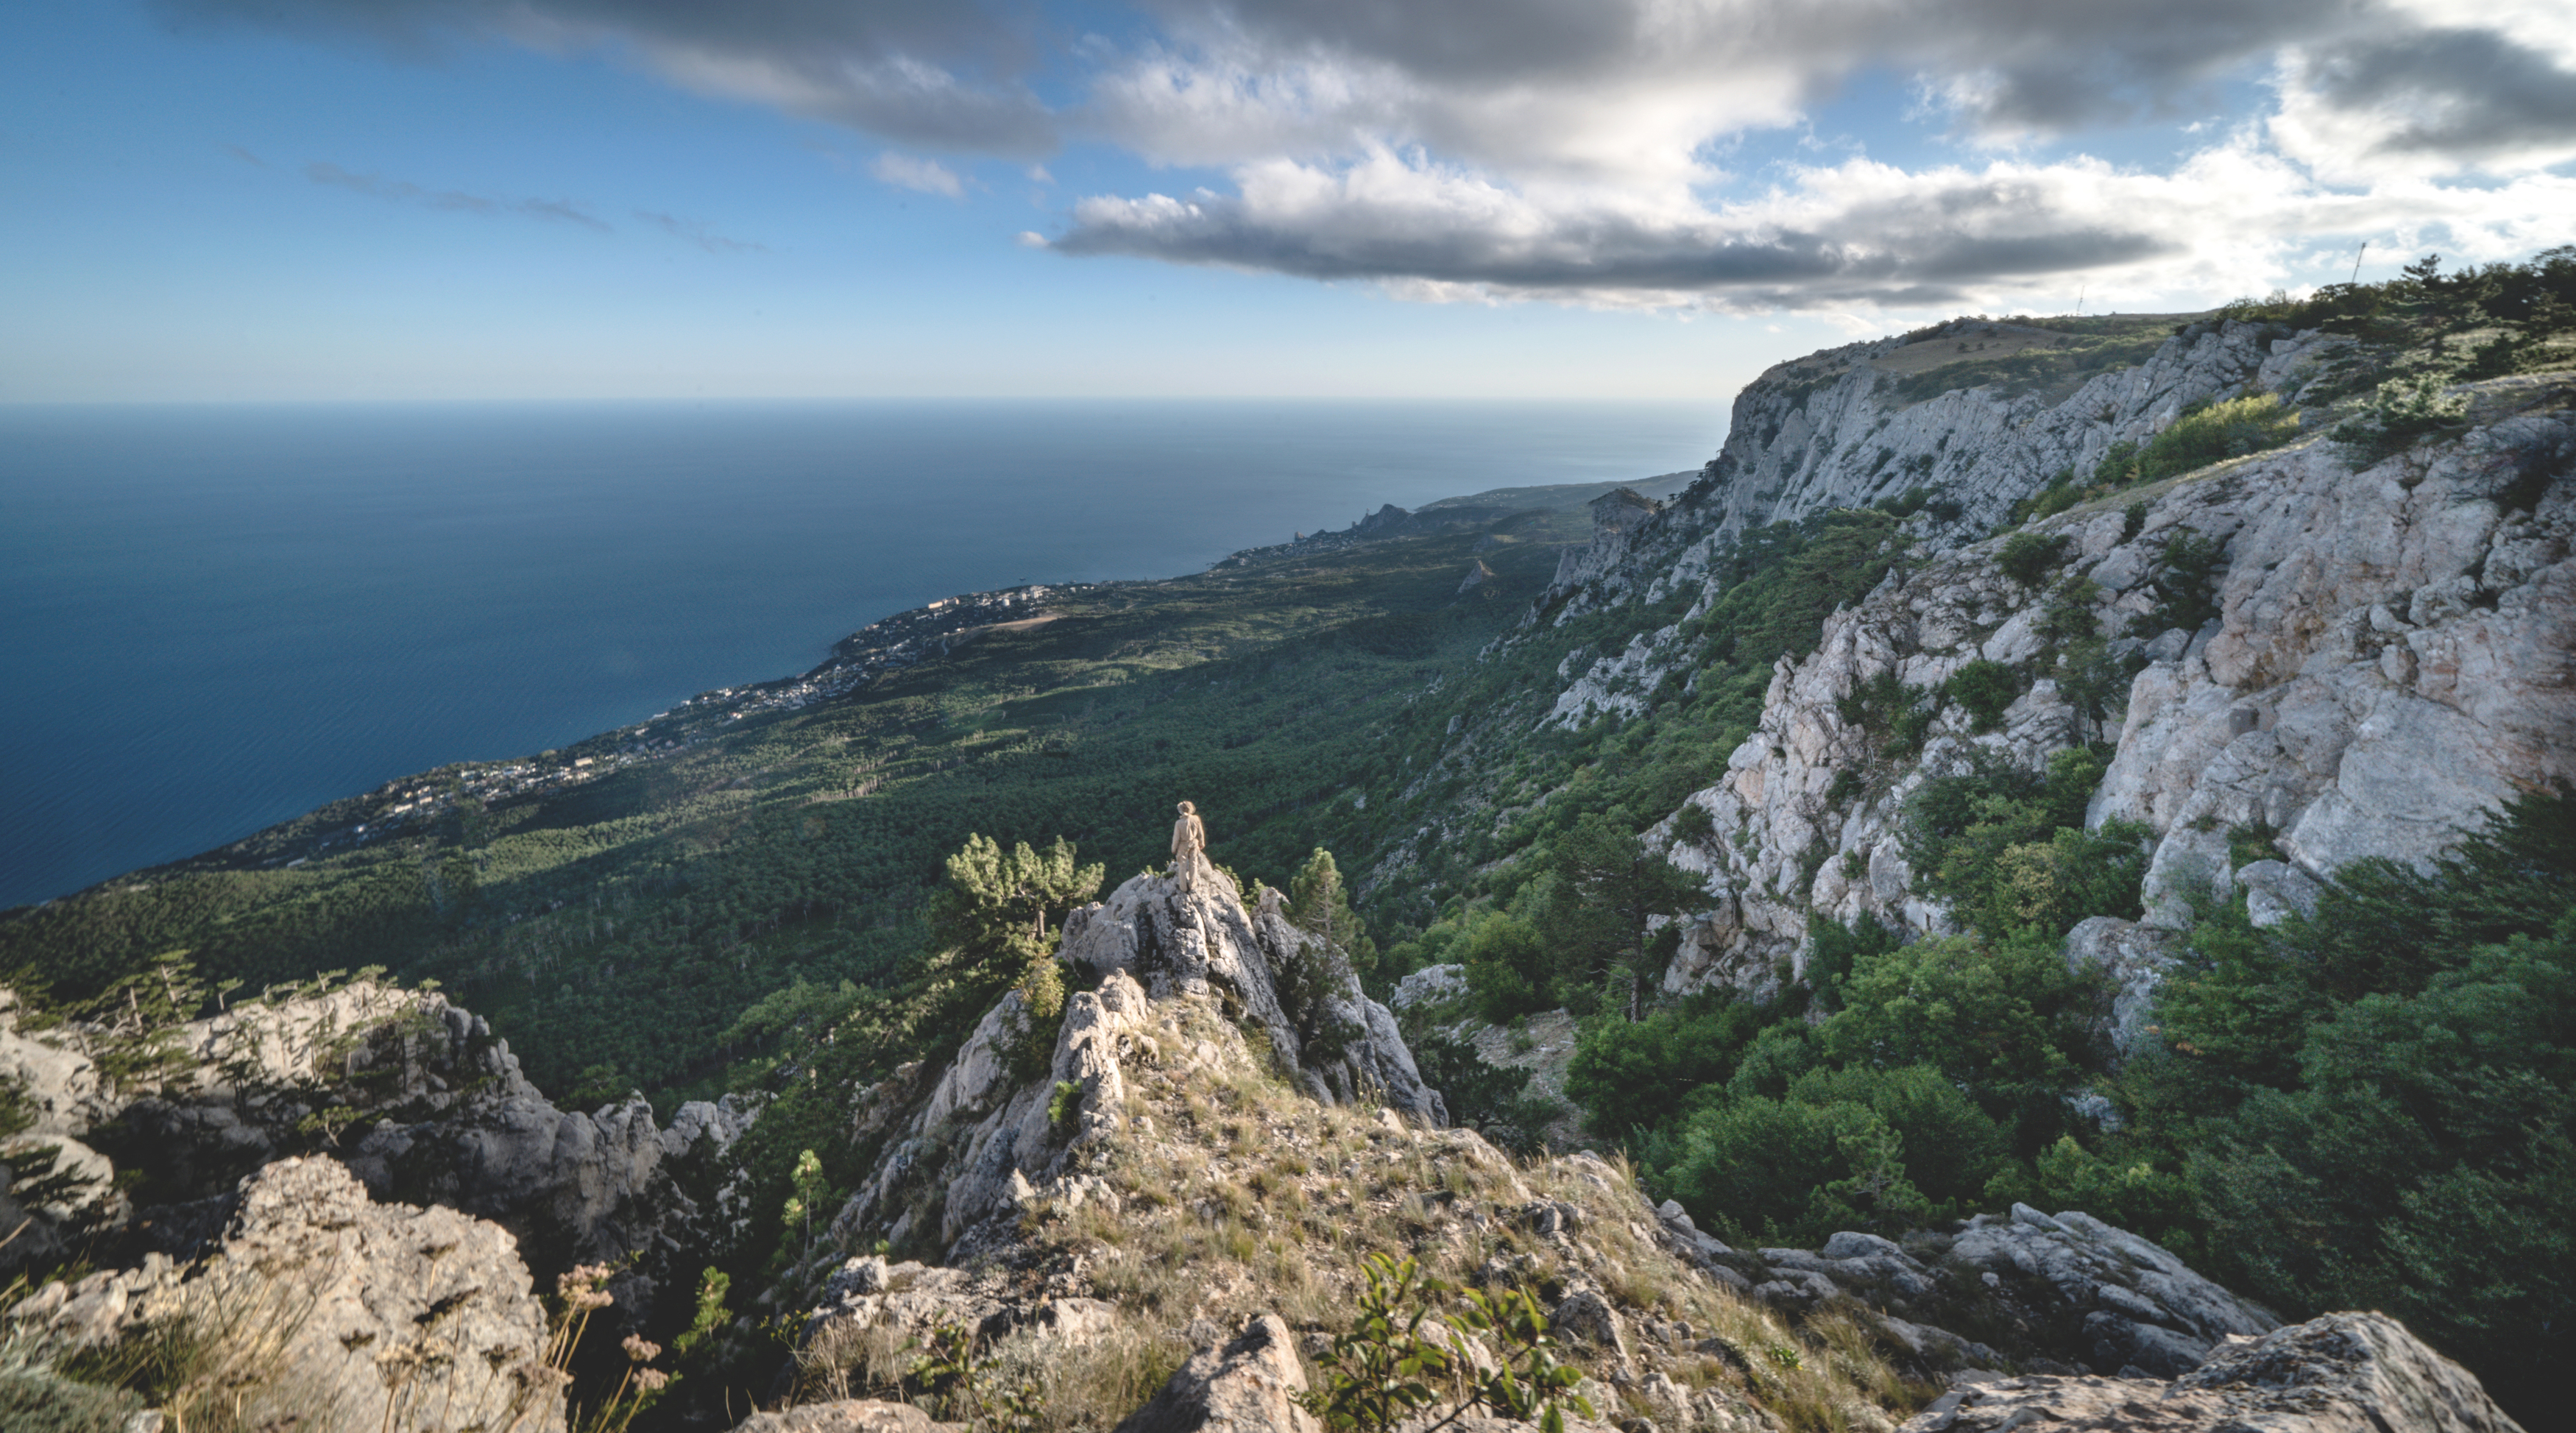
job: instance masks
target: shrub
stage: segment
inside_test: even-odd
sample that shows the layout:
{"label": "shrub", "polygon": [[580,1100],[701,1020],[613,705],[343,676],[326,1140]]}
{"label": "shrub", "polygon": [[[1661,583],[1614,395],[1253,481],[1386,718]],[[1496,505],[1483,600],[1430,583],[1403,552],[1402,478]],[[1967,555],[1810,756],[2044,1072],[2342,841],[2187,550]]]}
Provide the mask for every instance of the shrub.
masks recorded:
{"label": "shrub", "polygon": [[2002,714],[2021,693],[2022,685],[2018,671],[2009,665],[1980,658],[1969,662],[1953,673],[1944,689],[1947,696],[1970,713],[1974,730],[1981,732],[1994,730],[2000,725]]}
{"label": "shrub", "polygon": [[1904,1175],[1902,1136],[1865,1105],[1844,1101],[1821,1105],[1754,1097],[1733,1099],[1693,1116],[1670,1142],[1672,1159],[1654,1182],[1732,1244],[1814,1244],[1839,1228],[1902,1230],[1929,1216],[1932,1204]]}
{"label": "shrub", "polygon": [[1862,960],[1846,984],[1846,1007],[1824,1024],[1820,1035],[1826,1051],[1839,1061],[1883,1066],[1930,1065],[1958,1084],[1987,1111],[2000,1117],[2025,1110],[2035,1092],[2048,1102],[2079,1079],[2091,1050],[2092,983],[2068,970],[2053,939],[2028,935],[1994,943],[1970,937],[1927,938]]}
{"label": "shrub", "polygon": [[1727,1078],[1740,1056],[1765,1026],[1781,1018],[1783,1011],[1711,993],[1651,1012],[1636,1022],[1612,1018],[1589,1021],[1581,1031],[1566,1079],[1566,1093],[1587,1111],[1590,1129],[1615,1137],[1662,1122],[1678,1112],[1691,1089]]}
{"label": "shrub", "polygon": [[1996,559],[1998,568],[2008,577],[2025,588],[2036,588],[2063,559],[2068,544],[2066,537],[2020,532],[2006,540]]}
{"label": "shrub", "polygon": [[2225,561],[2223,544],[2187,527],[2169,535],[2161,550],[2155,583],[2162,600],[2150,615],[2132,625],[2137,635],[2150,635],[2174,628],[2193,633],[2222,614],[2223,606],[2217,594],[2218,579]]}
{"label": "shrub", "polygon": [[2445,393],[2447,374],[2428,372],[2380,383],[2370,403],[2361,412],[2337,425],[2330,436],[2349,450],[2355,467],[2368,467],[2429,438],[2446,436],[2466,429],[2467,396]]}
{"label": "shrub", "polygon": [[2299,425],[2296,413],[2286,408],[2276,394],[2264,393],[2226,401],[2195,404],[2133,455],[2115,462],[2109,455],[2095,470],[2094,482],[2125,486],[2154,482],[2232,458],[2244,456],[2284,444],[2297,436]]}

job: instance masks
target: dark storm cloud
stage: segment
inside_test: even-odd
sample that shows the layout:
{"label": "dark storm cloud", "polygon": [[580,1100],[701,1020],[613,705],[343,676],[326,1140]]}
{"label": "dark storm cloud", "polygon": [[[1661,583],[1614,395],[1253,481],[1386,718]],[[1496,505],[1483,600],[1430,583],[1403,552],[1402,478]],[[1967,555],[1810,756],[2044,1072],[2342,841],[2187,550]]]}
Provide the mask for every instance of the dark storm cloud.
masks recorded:
{"label": "dark storm cloud", "polygon": [[2344,112],[2382,112],[2398,119],[2373,148],[2384,153],[2484,156],[2542,146],[2576,133],[2576,74],[2492,31],[2449,29],[2325,48],[2307,64],[2306,81],[2322,101]]}
{"label": "dark storm cloud", "polygon": [[2065,210],[2043,186],[1962,181],[1893,199],[1856,199],[1791,225],[1525,209],[1501,223],[1476,223],[1435,196],[1397,209],[1361,202],[1275,205],[1204,195],[1195,201],[1093,201],[1054,248],[1071,255],[1116,255],[1274,271],[1314,279],[1413,280],[1530,294],[1628,292],[1715,295],[1733,306],[1808,305],[1820,302],[1917,302],[1953,299],[1976,285],[2148,260],[2179,249],[2166,237]]}

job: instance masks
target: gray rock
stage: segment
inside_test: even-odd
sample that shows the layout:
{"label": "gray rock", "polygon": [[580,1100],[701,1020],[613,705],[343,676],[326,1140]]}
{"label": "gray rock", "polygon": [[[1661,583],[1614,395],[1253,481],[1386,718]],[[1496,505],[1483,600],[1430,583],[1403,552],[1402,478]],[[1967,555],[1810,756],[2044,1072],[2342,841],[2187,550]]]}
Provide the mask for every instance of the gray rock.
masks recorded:
{"label": "gray rock", "polygon": [[[2147,663],[2100,722],[2073,708],[2034,655],[2043,599],[1995,570],[2001,540],[1908,525],[1923,560],[1825,622],[1816,651],[1776,667],[1757,726],[1717,783],[1687,798],[1710,815],[1722,839],[1675,848],[1674,861],[1704,880],[1707,908],[1684,917],[1682,948],[1662,980],[1672,994],[1721,984],[1767,998],[1783,961],[1799,976],[1811,914],[1872,919],[1919,936],[1958,929],[1944,904],[1920,891],[1904,845],[1904,801],[1926,780],[1994,759],[2035,772],[2055,749],[2110,737],[2117,747],[2086,820],[2140,822],[2152,841],[2143,926],[2187,928],[2195,900],[2232,895],[2229,834],[2263,826],[2279,834],[2280,867],[2248,878],[2249,903],[2267,923],[2303,906],[2311,875],[2368,855],[2424,863],[2518,790],[2576,778],[2576,454],[2576,413],[2564,381],[2488,383],[2481,426],[2355,474],[2334,445],[2314,438],[2139,492],[2145,522],[2133,533],[2118,506],[2082,507],[2030,526],[2068,542],[2065,573],[2096,584],[2095,622],[2118,635],[2156,608],[2164,544],[2186,530],[2222,545],[2212,596],[2221,615],[2200,630],[2118,638]],[[1618,536],[1618,557],[1533,607],[1534,622],[1696,586],[1709,595],[1719,553],[1750,525],[1873,500],[1918,480],[1995,517],[2063,466],[2094,461],[2110,441],[2141,441],[2189,400],[2288,383],[2341,341],[2225,325],[2169,344],[2139,370],[2100,377],[2055,406],[1978,389],[1895,408],[1874,365],[1894,350],[1881,340],[1786,364],[1745,393],[1726,452],[1695,491]],[[1844,720],[1850,696],[1885,675],[1927,693],[1979,655],[2032,662],[2029,687],[1994,732],[1973,732],[1955,707],[1936,716],[1919,757],[1889,766],[1882,735]],[[1642,618],[1637,630],[1568,665],[1556,717],[1642,709],[1641,694],[1694,665],[1692,644]],[[2118,1029],[2133,1035],[2158,973],[2145,961],[2123,987]],[[2545,480],[2507,512],[2499,499],[2525,473]],[[1934,463],[1924,480],[1901,471],[1918,457]],[[1840,777],[1871,775],[1856,799]]]}
{"label": "gray rock", "polygon": [[2257,927],[2270,927],[2294,916],[2314,917],[2323,887],[2314,877],[2284,862],[2266,860],[2251,863],[2235,872],[2236,883],[2246,888],[2249,920]]}
{"label": "gray rock", "polygon": [[2104,1017],[2103,1032],[2116,1057],[2124,1057],[2150,1045],[2154,1037],[2149,1034],[2155,990],[2174,961],[2171,933],[2107,916],[2095,916],[2078,923],[2067,937],[2063,949],[2069,969],[2079,974],[2097,972],[2106,978],[2110,993],[2110,1006]]}
{"label": "gray rock", "polygon": [[736,1426],[736,1433],[957,1433],[967,1425],[936,1422],[915,1405],[871,1400],[837,1400],[773,1412],[754,1413]]}
{"label": "gray rock", "polygon": [[[717,1160],[753,1121],[755,1111],[737,1098],[685,1105],[669,1130],[659,1130],[641,1096],[588,1113],[560,1111],[526,1080],[515,1058],[483,1021],[437,994],[361,982],[283,1001],[244,1003],[179,1028],[175,1041],[189,1061],[166,1084],[143,1094],[113,1090],[98,1080],[80,1027],[61,1027],[37,1041],[17,1034],[7,1003],[0,1003],[0,1072],[29,1079],[42,1130],[78,1132],[111,1118],[119,1120],[150,1184],[180,1205],[222,1196],[280,1155],[307,1114],[340,1105],[357,1112],[331,1151],[381,1199],[444,1205],[499,1223],[537,1255],[544,1275],[587,1261],[621,1265],[617,1290],[626,1310],[640,1315],[648,1305],[664,1259],[704,1215],[680,1190],[675,1174]],[[83,1145],[48,1136],[103,1191],[116,1171]],[[134,1217],[174,1227],[168,1206],[134,1212],[111,1200],[109,1221]],[[33,1226],[20,1245],[42,1249],[44,1231]],[[86,1211],[56,1210],[48,1222]]]}
{"label": "gray rock", "polygon": [[1551,1327],[1563,1338],[1592,1345],[1624,1366],[1630,1355],[1623,1318],[1599,1291],[1586,1288],[1572,1291],[1559,1301],[1550,1314]]}
{"label": "gray rock", "polygon": [[1386,1002],[1391,1009],[1401,1011],[1417,1005],[1436,1005],[1464,997],[1468,992],[1463,965],[1445,964],[1431,966],[1411,972],[1401,980]]}
{"label": "gray rock", "polygon": [[512,1426],[533,1430],[560,1430],[564,1419],[563,1381],[543,1364],[548,1324],[511,1237],[499,1227],[450,1210],[374,1203],[348,1170],[325,1158],[294,1158],[272,1164],[243,1186],[239,1209],[217,1255],[192,1273],[155,1254],[139,1269],[92,1275],[73,1286],[56,1282],[10,1311],[13,1320],[41,1325],[79,1345],[107,1344],[156,1324],[214,1321],[260,1342],[259,1367],[281,1371],[273,1381],[246,1389],[256,1424],[263,1409],[353,1428],[399,1427],[412,1433]]}
{"label": "gray rock", "polygon": [[1117,1433],[1319,1433],[1319,1424],[1296,1400],[1308,1387],[1289,1329],[1276,1315],[1264,1313],[1249,1320],[1239,1336],[1220,1347],[1202,1349],[1177,1370],[1152,1400],[1118,1425]]}
{"label": "gray rock", "polygon": [[[1891,1339],[1926,1359],[1929,1367],[1995,1366],[2006,1361],[2117,1369],[2127,1366],[2170,1377],[2191,1368],[2227,1337],[2260,1334],[2279,1326],[2273,1315],[2197,1274],[2160,1246],[2078,1211],[2044,1212],[2018,1203],[2004,1216],[1981,1215],[1950,1232],[1917,1231],[1898,1241],[1856,1231],[1837,1233],[1820,1252],[1770,1247],[1727,1261],[1755,1281],[1753,1294],[1776,1305],[1803,1310],[1837,1299],[1871,1310]],[[2013,1328],[2015,1341],[1999,1351],[1946,1331],[1948,1327]]]}
{"label": "gray rock", "polygon": [[1901,1433],[1996,1433],[2025,1428],[2041,1433],[2058,1428],[2133,1433],[2521,1433],[2518,1425],[2498,1408],[2471,1374],[2417,1341],[2400,1323],[2381,1314],[2335,1313],[2258,1338],[2230,1337],[2204,1362],[2169,1383],[2131,1377],[2051,1377],[1995,1378],[1962,1383],[1902,1426]]}
{"label": "gray rock", "polygon": [[1287,921],[1272,905],[1248,912],[1234,886],[1222,873],[1210,872],[1189,889],[1166,876],[1149,874],[1130,879],[1103,901],[1068,912],[1062,932],[1061,957],[1102,971],[1125,970],[1155,999],[1212,994],[1269,1035],[1273,1048],[1291,1068],[1303,1070],[1317,1097],[1346,1102],[1363,1089],[1377,1090],[1386,1103],[1428,1124],[1445,1125],[1448,1117],[1438,1092],[1424,1084],[1387,1008],[1367,998],[1348,971],[1325,997],[1327,1019],[1357,1033],[1340,1060],[1308,1060],[1295,1024],[1281,1004],[1277,971],[1309,956],[1319,941]]}

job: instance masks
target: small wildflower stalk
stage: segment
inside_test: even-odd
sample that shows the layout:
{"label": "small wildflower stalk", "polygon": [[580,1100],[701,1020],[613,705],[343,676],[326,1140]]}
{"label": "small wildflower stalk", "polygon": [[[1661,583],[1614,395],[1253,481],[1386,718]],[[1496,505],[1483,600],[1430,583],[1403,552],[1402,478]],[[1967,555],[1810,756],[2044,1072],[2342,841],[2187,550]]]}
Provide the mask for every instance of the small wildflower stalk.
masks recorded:
{"label": "small wildflower stalk", "polygon": [[[594,1313],[614,1304],[614,1297],[603,1287],[613,1272],[609,1265],[579,1265],[558,1278],[557,1307],[536,1380],[558,1388],[571,1383],[570,1366]],[[566,1425],[576,1433],[623,1433],[639,1414],[665,1391],[675,1376],[650,1364],[663,1352],[661,1346],[632,1333],[621,1341],[628,1361],[618,1385],[608,1399],[585,1418],[577,1408],[571,1411]]]}

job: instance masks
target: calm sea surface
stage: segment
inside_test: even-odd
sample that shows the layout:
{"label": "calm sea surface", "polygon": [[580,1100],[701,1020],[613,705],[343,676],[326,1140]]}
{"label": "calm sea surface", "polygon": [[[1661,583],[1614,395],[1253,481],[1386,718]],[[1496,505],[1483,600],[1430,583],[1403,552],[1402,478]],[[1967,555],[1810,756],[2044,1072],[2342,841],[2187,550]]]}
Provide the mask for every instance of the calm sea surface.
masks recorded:
{"label": "calm sea surface", "polygon": [[1632,479],[1699,466],[1723,437],[1724,408],[1710,405],[945,402],[885,404],[0,408],[0,906],[50,899],[131,868],[199,853],[334,798],[443,762],[524,755],[639,719],[704,689],[800,672],[867,621],[949,594],[1029,582],[1168,576],[1196,570],[1231,551],[1353,521],[1365,511],[1509,485]]}

